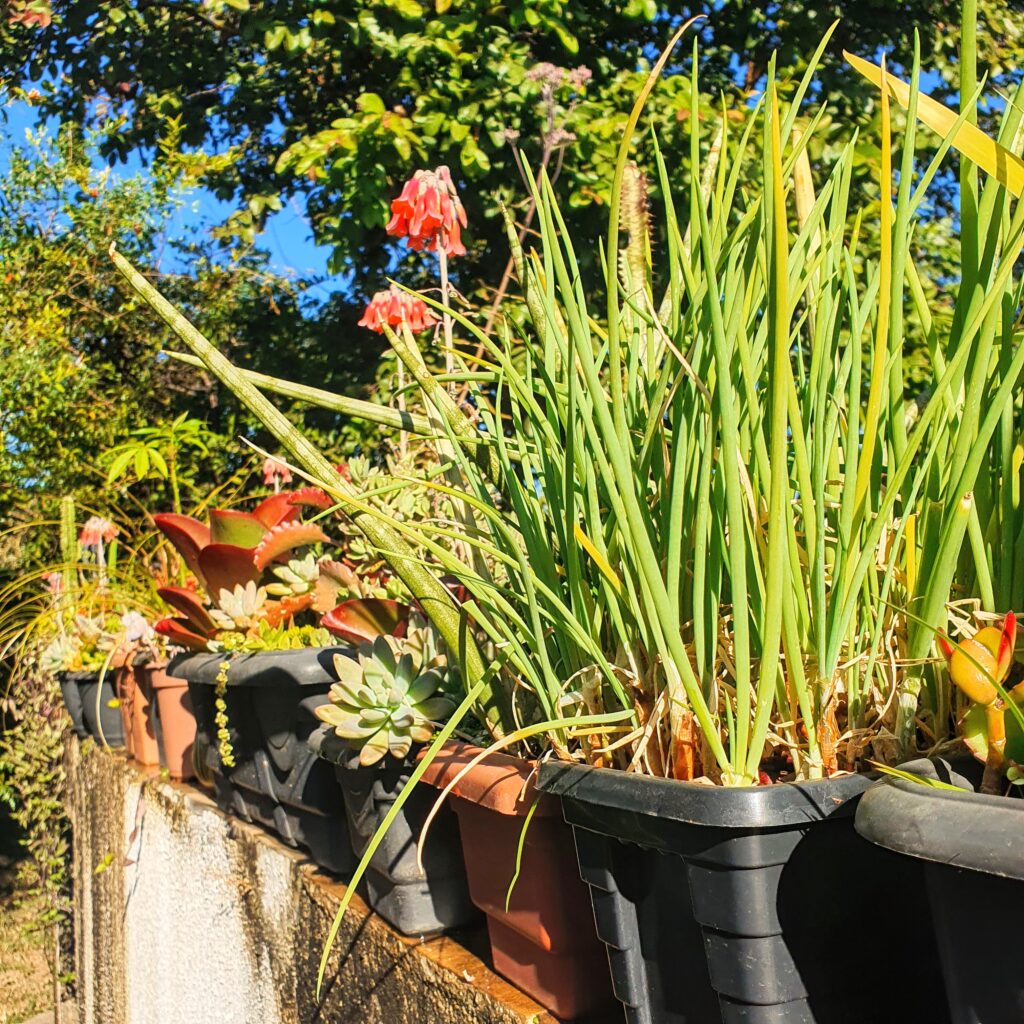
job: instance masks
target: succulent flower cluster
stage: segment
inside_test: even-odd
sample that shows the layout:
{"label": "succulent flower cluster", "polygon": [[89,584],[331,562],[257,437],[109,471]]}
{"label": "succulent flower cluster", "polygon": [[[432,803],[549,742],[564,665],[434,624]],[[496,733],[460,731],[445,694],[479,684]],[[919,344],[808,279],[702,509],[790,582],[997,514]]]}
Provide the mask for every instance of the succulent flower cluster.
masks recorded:
{"label": "succulent flower cluster", "polygon": [[391,284],[389,289],[375,292],[358,325],[382,334],[384,324],[395,329],[405,323],[414,334],[428,329],[437,323],[438,319],[422,299]]}
{"label": "succulent flower cluster", "polygon": [[285,463],[273,456],[268,456],[264,461],[262,467],[263,480],[265,485],[274,487],[275,492],[279,491],[281,484],[290,484],[293,479],[292,473]]}
{"label": "succulent flower cluster", "polygon": [[330,702],[317,709],[317,715],[354,749],[359,749],[359,763],[364,766],[376,764],[388,754],[399,759],[406,758],[415,743],[429,742],[436,724],[449,716],[456,705],[442,691],[446,660],[436,652],[426,626],[410,630],[407,637],[379,636],[371,643],[360,644],[354,657],[335,655],[334,666],[339,681],[331,687]]}
{"label": "succulent flower cluster", "polygon": [[392,217],[386,228],[389,235],[407,238],[410,249],[417,250],[442,251],[448,256],[462,256],[466,251],[461,241],[461,229],[467,225],[466,213],[447,166],[441,165],[433,171],[417,170],[391,205]]}

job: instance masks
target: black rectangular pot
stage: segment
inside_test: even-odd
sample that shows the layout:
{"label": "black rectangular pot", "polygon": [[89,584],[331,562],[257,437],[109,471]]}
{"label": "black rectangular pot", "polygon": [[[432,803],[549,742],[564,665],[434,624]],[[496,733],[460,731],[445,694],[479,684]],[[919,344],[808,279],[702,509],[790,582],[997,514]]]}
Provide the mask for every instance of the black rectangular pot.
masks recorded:
{"label": "black rectangular pot", "polygon": [[875,1021],[929,1024],[948,1021],[923,892],[912,887],[913,874],[900,859],[862,840],[852,827],[855,804],[871,781],[861,776],[762,787],[722,788],[557,762],[542,764],[537,788],[561,797],[564,816],[574,829],[581,874],[590,886],[598,932],[608,948],[614,987],[629,1024],[864,1024]]}
{"label": "black rectangular pot", "polygon": [[59,673],[58,677],[62,695],[76,733],[80,738],[93,737],[99,744],[104,742],[111,747],[123,747],[125,743],[124,729],[114,686],[113,671],[108,670],[101,679],[99,672],[79,671],[68,671]]}
{"label": "black rectangular pot", "polygon": [[[438,796],[435,790],[423,784],[409,796],[371,858],[360,892],[371,907],[395,928],[407,935],[429,935],[465,925],[479,916],[469,894],[457,819],[449,804],[444,804],[432,823],[424,851],[422,871],[417,864],[416,848],[423,824]],[[401,762],[390,756],[371,766],[359,766],[358,756],[325,724],[312,734],[308,745],[332,767],[344,799],[350,836],[356,857],[360,858],[399,794],[404,790],[415,765],[415,751]]]}
{"label": "black rectangular pot", "polygon": [[89,677],[96,678],[94,673],[61,671],[56,674],[65,706],[71,719],[74,731],[78,737],[84,739],[89,735],[85,722],[79,683],[79,677]]}
{"label": "black rectangular pot", "polygon": [[902,765],[904,771],[958,785],[970,792],[960,793],[893,778],[884,779],[865,794],[856,813],[856,830],[871,842],[903,855],[917,866],[926,881],[953,1024],[999,1024],[1024,1020],[1024,973],[1020,960],[1020,924],[1024,919],[1024,799],[978,794],[982,770],[976,761],[965,759],[921,759]]}
{"label": "black rectangular pot", "polygon": [[[355,864],[342,801],[330,766],[319,760],[306,744],[309,736],[320,724],[314,709],[327,700],[326,694],[334,680],[331,661],[336,653],[348,653],[348,648],[313,648],[238,655],[196,654],[179,656],[168,665],[168,674],[187,680],[197,724],[196,747],[198,760],[212,776],[217,801],[222,810],[270,829],[289,845],[307,849],[315,863],[339,875],[350,874]],[[222,765],[217,737],[215,683],[222,661],[230,661],[226,697],[229,737],[235,766]]]}

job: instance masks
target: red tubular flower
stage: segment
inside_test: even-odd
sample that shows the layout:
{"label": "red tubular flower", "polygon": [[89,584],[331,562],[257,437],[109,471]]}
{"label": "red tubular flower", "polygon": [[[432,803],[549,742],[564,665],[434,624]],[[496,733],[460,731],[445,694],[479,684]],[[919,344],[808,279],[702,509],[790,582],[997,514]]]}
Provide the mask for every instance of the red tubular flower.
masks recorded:
{"label": "red tubular flower", "polygon": [[375,293],[358,325],[366,327],[378,333],[382,333],[384,323],[393,328],[399,326],[405,321],[414,334],[427,329],[437,323],[437,319],[423,300],[392,285],[386,290]]}
{"label": "red tubular flower", "polygon": [[82,546],[91,547],[96,547],[105,542],[108,543],[114,539],[119,531],[116,525],[110,521],[100,516],[92,516],[86,521],[79,535],[79,541]]}
{"label": "red tubular flower", "polygon": [[386,228],[388,234],[407,238],[411,249],[417,250],[442,251],[449,256],[464,255],[466,251],[460,236],[461,228],[467,225],[466,215],[447,166],[441,165],[434,171],[418,170],[406,184],[401,193],[391,204],[392,217]]}
{"label": "red tubular flower", "polygon": [[287,484],[292,482],[293,477],[290,471],[286,465],[273,456],[269,456],[264,461],[262,469],[265,486],[277,483]]}

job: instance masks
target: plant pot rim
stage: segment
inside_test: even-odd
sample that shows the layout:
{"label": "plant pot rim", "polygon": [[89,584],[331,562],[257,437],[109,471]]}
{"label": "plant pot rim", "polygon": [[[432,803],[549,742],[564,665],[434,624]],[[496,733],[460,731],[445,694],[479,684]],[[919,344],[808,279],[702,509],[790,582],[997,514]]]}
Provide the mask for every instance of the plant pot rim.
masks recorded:
{"label": "plant pot rim", "polygon": [[358,764],[359,751],[349,746],[342,738],[337,736],[333,726],[323,723],[312,731],[306,741],[309,749],[321,759],[346,770],[381,771],[390,766],[401,765],[408,765],[414,762],[416,752],[418,748],[414,746],[413,750],[409,756],[400,762],[389,754],[373,765],[363,766]]}
{"label": "plant pot rim", "polygon": [[836,776],[827,779],[789,782],[769,786],[725,787],[656,777],[559,761],[550,760],[541,764],[538,779],[538,789],[565,799],[693,825],[742,830],[789,828],[853,813],[852,799],[867,791],[876,776],[863,774]]}
{"label": "plant pot rim", "polygon": [[187,688],[188,681],[179,677],[171,676],[168,672],[166,663],[159,664],[151,663],[145,669],[148,683],[154,690],[165,689]]}
{"label": "plant pot rim", "polygon": [[[79,669],[77,670],[61,670],[55,674],[59,679],[69,683],[81,685],[99,681],[100,670],[91,670]],[[108,671],[107,675],[108,677],[112,674]]]}
{"label": "plant pot rim", "polygon": [[166,668],[170,659],[165,656],[155,656],[148,648],[141,648],[136,651],[134,656],[131,660],[132,667],[137,670],[157,670]]}
{"label": "plant pot rim", "polygon": [[[561,816],[560,801],[544,798],[536,784],[536,763],[501,752],[493,752],[460,779],[451,792],[452,796],[463,799],[506,816],[525,817],[536,803],[535,816]],[[452,741],[443,745],[419,780],[439,789],[445,788],[468,763],[484,749],[469,743]]]}
{"label": "plant pot rim", "polygon": [[[1024,881],[1024,855],[1019,841],[1024,834],[1024,798],[939,789],[897,778],[887,777],[880,780],[864,795],[857,812],[855,827],[864,838],[888,849],[934,863]],[[956,769],[975,767],[969,760],[959,765],[957,759],[923,758],[904,763],[900,768],[910,773],[973,788],[974,782]]]}
{"label": "plant pot rim", "polygon": [[172,658],[166,668],[168,675],[199,685],[215,685],[222,662],[229,661],[228,686],[273,686],[285,683],[302,686],[321,686],[337,681],[333,668],[333,658],[336,654],[353,655],[353,648],[340,645],[279,651],[215,653],[185,653]]}

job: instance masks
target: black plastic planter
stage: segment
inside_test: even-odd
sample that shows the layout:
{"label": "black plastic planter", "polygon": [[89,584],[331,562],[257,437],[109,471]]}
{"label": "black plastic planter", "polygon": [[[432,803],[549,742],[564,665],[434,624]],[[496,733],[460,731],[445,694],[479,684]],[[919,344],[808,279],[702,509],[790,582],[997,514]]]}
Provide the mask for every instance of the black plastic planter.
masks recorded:
{"label": "black plastic planter", "polygon": [[80,681],[89,678],[96,678],[95,673],[62,671],[57,674],[62,696],[76,735],[84,740],[89,734],[85,722],[80,689]]}
{"label": "black plastic planter", "polygon": [[62,695],[72,721],[75,732],[81,738],[92,737],[99,743],[105,743],[111,747],[122,747],[125,743],[123,723],[117,701],[112,670],[103,674],[102,683],[98,672],[68,671],[60,674],[59,679]]}
{"label": "black plastic planter", "polygon": [[[216,799],[223,810],[270,829],[289,845],[307,849],[315,863],[342,876],[351,872],[355,864],[342,801],[331,766],[319,760],[306,744],[309,736],[320,723],[314,713],[335,680],[331,667],[334,654],[347,652],[347,648],[321,648],[237,655],[199,654],[180,656],[169,664],[167,674],[187,680],[197,724],[196,748],[205,752],[205,766],[213,775]],[[234,767],[221,764],[215,717],[215,683],[222,661],[230,661],[226,698],[228,724]]]}
{"label": "black plastic planter", "polygon": [[[424,851],[422,872],[417,865],[416,847],[423,823],[437,798],[436,789],[423,785],[410,795],[370,860],[363,893],[371,907],[398,930],[407,935],[430,935],[461,926],[479,916],[469,896],[457,818],[447,803],[433,820]],[[310,737],[309,746],[333,766],[345,803],[350,834],[356,857],[361,857],[381,822],[407,783],[415,763],[412,757],[400,762],[389,756],[374,766],[360,767],[357,755],[336,736],[332,728],[323,725]]]}
{"label": "black plastic planter", "polygon": [[540,768],[538,788],[562,797],[564,818],[574,827],[581,875],[590,884],[598,932],[608,949],[615,991],[631,1024],[866,1024],[872,1022],[939,1024],[948,1020],[925,897],[904,860],[862,840],[853,829],[854,805],[871,780],[856,775],[802,784],[730,789],[653,778],[550,761]]}
{"label": "black plastic planter", "polygon": [[893,778],[882,780],[865,795],[856,813],[856,830],[871,842],[914,859],[926,880],[953,1024],[1002,1024],[1024,1020],[1024,974],[1020,961],[1020,923],[1024,918],[1024,799],[977,794],[982,766],[969,759],[951,761],[922,759],[902,765],[905,771],[961,786],[971,792],[960,793]]}

